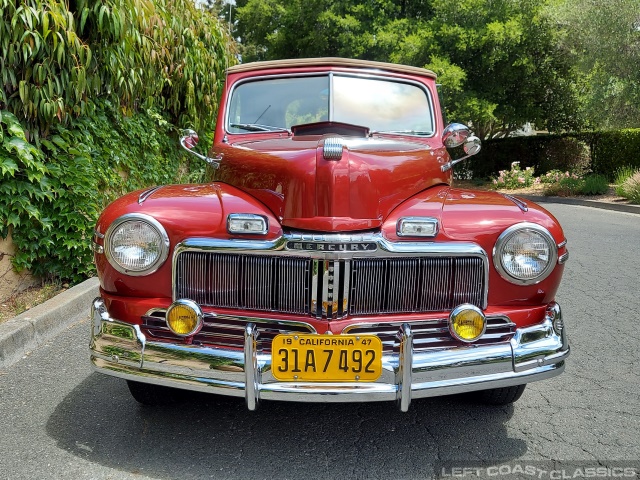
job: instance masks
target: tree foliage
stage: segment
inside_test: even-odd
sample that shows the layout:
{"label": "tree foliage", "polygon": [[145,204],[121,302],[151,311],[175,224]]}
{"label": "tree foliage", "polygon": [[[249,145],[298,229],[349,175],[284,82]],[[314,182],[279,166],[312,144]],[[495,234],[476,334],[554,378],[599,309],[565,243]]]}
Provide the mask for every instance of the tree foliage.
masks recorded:
{"label": "tree foliage", "polygon": [[66,121],[69,116],[91,114],[92,99],[108,96],[117,100],[125,112],[131,112],[140,106],[148,107],[155,106],[169,114],[175,122],[200,126],[214,121],[220,76],[227,64],[229,40],[215,18],[196,8],[192,0],[74,0],[0,0],[0,59],[1,71],[0,108],[5,108],[27,121],[32,130],[46,134],[52,123]]}
{"label": "tree foliage", "polygon": [[483,137],[505,135],[528,122],[534,122],[538,128],[557,130],[577,127],[574,81],[569,62],[556,43],[555,26],[545,14],[545,0],[461,0],[454,2],[443,0],[369,0],[362,2],[347,0],[236,0],[234,35],[239,35],[243,61],[297,57],[338,56],[394,62],[429,68],[439,74],[449,118],[472,124],[477,134]]}
{"label": "tree foliage", "polygon": [[549,13],[558,27],[560,46],[572,60],[578,80],[577,88],[580,97],[579,108],[580,113],[591,128],[632,128],[640,125],[640,0],[557,0],[549,8]]}

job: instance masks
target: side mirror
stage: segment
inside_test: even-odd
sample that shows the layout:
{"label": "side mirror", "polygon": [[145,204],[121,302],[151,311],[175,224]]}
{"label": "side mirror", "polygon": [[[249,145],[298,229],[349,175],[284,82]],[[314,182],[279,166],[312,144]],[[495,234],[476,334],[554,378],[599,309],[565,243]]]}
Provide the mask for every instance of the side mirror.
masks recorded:
{"label": "side mirror", "polygon": [[441,170],[444,172],[449,170],[456,164],[478,153],[481,149],[481,141],[477,136],[473,135],[468,127],[464,125],[456,123],[453,123],[446,127],[442,135],[443,144],[448,148],[454,148],[462,145],[466,155],[458,159],[449,161],[446,165],[442,165]]}
{"label": "side mirror", "polygon": [[180,138],[180,144],[185,150],[190,151],[197,145],[199,141],[199,137],[196,131],[189,129],[184,129]]}
{"label": "side mirror", "polygon": [[212,158],[200,154],[192,150],[199,143],[199,137],[196,131],[190,129],[186,129],[182,131],[180,139],[180,145],[188,152],[211,165],[215,169],[219,168],[222,157]]}
{"label": "side mirror", "polygon": [[469,128],[462,124],[456,123],[452,123],[446,127],[444,131],[442,136],[443,144],[448,148],[454,148],[459,146],[463,144],[468,137],[471,136],[471,132]]}

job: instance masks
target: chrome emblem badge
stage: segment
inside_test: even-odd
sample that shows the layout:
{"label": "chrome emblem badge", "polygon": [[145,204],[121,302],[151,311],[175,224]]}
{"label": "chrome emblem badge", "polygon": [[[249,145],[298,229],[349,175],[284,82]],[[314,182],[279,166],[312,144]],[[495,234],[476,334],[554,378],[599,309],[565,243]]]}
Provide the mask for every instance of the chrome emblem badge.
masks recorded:
{"label": "chrome emblem badge", "polygon": [[377,244],[374,242],[350,242],[340,243],[318,242],[308,242],[288,241],[285,247],[290,250],[318,251],[323,252],[345,252],[368,251],[373,251],[377,250]]}

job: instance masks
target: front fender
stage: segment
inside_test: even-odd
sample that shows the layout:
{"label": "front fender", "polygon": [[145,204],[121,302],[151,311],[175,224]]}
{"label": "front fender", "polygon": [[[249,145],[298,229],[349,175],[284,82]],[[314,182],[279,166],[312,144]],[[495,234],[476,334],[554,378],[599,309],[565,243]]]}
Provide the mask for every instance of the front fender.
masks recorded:
{"label": "front fender", "polygon": [[[282,236],[282,227],[274,215],[259,201],[238,189],[223,183],[175,185],[164,186],[154,190],[139,190],[126,195],[115,201],[106,208],[98,220],[94,240],[98,247],[105,246],[103,236],[113,221],[125,214],[140,213],[153,217],[164,227],[169,238],[171,253],[177,244],[188,238],[202,237],[224,239],[256,239],[256,235],[230,235],[226,229],[227,217],[230,213],[246,213],[263,215],[268,219],[269,227],[268,234],[260,236],[260,240],[273,240]],[[171,281],[171,254],[162,266],[154,273],[144,276],[131,276],[118,272],[111,266],[103,253],[98,253],[101,249],[96,247],[95,260],[102,289],[106,292],[117,295],[143,297],[170,298],[172,290]]]}
{"label": "front fender", "polygon": [[[498,274],[493,262],[493,249],[500,234],[513,225],[525,222],[535,223],[547,229],[559,247],[559,255],[566,253],[564,233],[555,217],[543,208],[529,201],[520,204],[509,197],[496,192],[454,189],[446,186],[438,186],[424,191],[403,203],[388,216],[383,225],[383,235],[392,242],[412,241],[439,242],[470,242],[480,245],[487,254],[489,261],[489,305],[514,306],[540,306],[553,301],[563,273],[564,265],[557,264],[551,274],[538,284],[524,286],[511,283]],[[439,228],[437,236],[433,238],[411,238],[398,236],[396,230],[398,220],[404,217],[430,217],[438,220]]]}

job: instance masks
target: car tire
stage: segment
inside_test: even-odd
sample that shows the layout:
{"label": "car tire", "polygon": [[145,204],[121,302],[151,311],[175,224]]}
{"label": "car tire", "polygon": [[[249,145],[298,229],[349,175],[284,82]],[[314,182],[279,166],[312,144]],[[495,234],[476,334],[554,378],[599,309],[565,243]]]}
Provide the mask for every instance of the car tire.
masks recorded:
{"label": "car tire", "polygon": [[474,394],[474,396],[480,403],[497,406],[502,406],[511,404],[517,401],[522,395],[527,384],[513,386],[479,391]]}
{"label": "car tire", "polygon": [[127,384],[130,392],[134,399],[140,404],[148,406],[158,406],[176,404],[181,398],[181,392],[176,389],[168,387],[145,383],[127,380]]}

